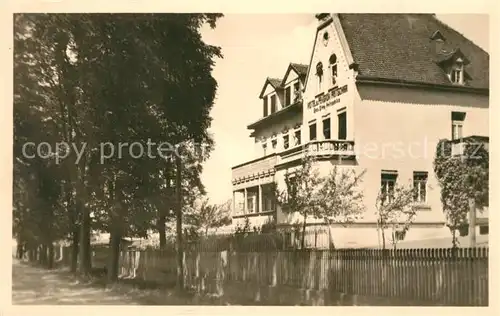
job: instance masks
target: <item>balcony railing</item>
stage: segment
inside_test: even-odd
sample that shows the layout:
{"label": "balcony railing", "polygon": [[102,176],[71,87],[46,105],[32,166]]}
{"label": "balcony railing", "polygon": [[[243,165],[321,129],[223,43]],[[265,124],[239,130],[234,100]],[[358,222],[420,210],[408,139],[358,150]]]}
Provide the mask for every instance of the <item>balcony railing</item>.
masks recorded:
{"label": "balcony railing", "polygon": [[233,183],[236,182],[257,177],[261,175],[270,174],[274,174],[274,167],[277,162],[277,157],[274,153],[272,155],[264,157],[233,167],[232,172],[232,177]]}
{"label": "balcony railing", "polygon": [[309,154],[313,155],[330,156],[354,156],[354,141],[338,140],[323,140],[321,141],[313,141],[308,143],[307,147]]}

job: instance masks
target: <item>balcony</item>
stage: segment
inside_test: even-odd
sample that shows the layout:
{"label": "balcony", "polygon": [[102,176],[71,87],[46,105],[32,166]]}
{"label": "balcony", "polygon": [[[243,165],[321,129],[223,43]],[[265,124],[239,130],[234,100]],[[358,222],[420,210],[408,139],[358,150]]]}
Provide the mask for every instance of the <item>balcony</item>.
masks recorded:
{"label": "balcony", "polygon": [[354,141],[340,140],[323,140],[319,141],[312,141],[306,144],[288,149],[280,153],[280,158],[277,166],[283,167],[289,164],[296,163],[307,154],[317,159],[323,160],[338,159],[350,159],[355,158]]}
{"label": "balcony", "polygon": [[[296,98],[292,104],[288,105],[277,111],[266,116],[261,118],[255,122],[247,126],[248,129],[253,130],[260,128],[267,125],[268,126],[274,123],[282,121],[287,118],[302,114],[302,108],[303,102],[301,98]],[[254,134],[252,133],[251,137]]]}
{"label": "balcony", "polygon": [[255,181],[259,179],[264,179],[264,182],[269,182],[271,177],[273,176],[275,171],[274,168],[277,162],[278,158],[275,153],[267,156],[256,159],[239,165],[232,168],[232,178],[233,186],[244,182]]}

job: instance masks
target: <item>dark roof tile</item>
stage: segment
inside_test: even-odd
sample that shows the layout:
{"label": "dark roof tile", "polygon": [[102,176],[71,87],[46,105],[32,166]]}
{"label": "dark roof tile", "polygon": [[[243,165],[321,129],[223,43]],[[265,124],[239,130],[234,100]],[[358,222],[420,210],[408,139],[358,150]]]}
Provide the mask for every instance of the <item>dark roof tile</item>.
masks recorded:
{"label": "dark roof tile", "polygon": [[458,32],[437,19],[434,14],[339,14],[339,18],[355,62],[358,66],[359,75],[365,77],[443,85],[452,85],[442,68],[438,64],[439,55],[433,42],[430,37],[438,30],[446,40],[443,47],[449,52],[459,49],[470,62],[464,69],[471,79],[464,84],[469,87],[487,89],[489,88],[489,54]]}

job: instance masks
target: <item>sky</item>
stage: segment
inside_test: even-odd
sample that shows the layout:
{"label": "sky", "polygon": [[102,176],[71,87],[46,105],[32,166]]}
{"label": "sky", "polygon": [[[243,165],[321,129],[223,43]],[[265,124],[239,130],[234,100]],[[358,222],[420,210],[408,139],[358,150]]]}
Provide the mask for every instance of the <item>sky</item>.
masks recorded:
{"label": "sky", "polygon": [[[216,61],[213,74],[218,83],[217,98],[211,113],[213,120],[210,130],[217,144],[209,159],[204,165],[202,180],[207,190],[209,199],[214,203],[221,203],[228,199],[232,198],[231,167],[256,158],[253,139],[249,136],[251,131],[247,129],[247,125],[259,119],[261,115],[261,103],[258,97],[266,77],[282,77],[290,62],[308,64],[313,44],[317,22],[313,14],[228,14],[219,20],[215,29],[203,28],[202,35],[205,43],[222,47],[223,58]],[[471,40],[489,53],[489,23],[487,15],[473,14],[437,14],[438,18]]]}

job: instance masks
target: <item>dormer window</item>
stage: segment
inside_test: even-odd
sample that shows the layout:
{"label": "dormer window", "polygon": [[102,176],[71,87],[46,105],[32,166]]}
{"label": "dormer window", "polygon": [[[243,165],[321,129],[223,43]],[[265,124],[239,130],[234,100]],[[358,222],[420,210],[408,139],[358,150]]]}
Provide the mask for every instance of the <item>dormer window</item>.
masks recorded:
{"label": "dormer window", "polygon": [[321,62],[319,62],[316,66],[316,74],[318,82],[318,93],[320,93],[322,89],[323,73],[323,66]]}
{"label": "dormer window", "polygon": [[336,54],[332,54],[329,59],[329,64],[331,75],[331,81],[333,86],[337,85],[336,84],[337,72],[337,58]]}
{"label": "dormer window", "polygon": [[463,54],[459,48],[447,54],[439,56],[437,63],[441,67],[448,77],[451,83],[455,85],[464,85],[467,80],[471,80],[470,76],[466,73],[465,68],[470,62]]}
{"label": "dormer window", "polygon": [[452,83],[456,84],[460,84],[460,85],[464,83],[464,78],[463,63],[464,62],[460,59],[456,61],[456,64],[451,67],[450,79]]}
{"label": "dormer window", "polygon": [[302,96],[300,89],[300,81],[298,81],[294,83],[294,103],[300,101]]}

